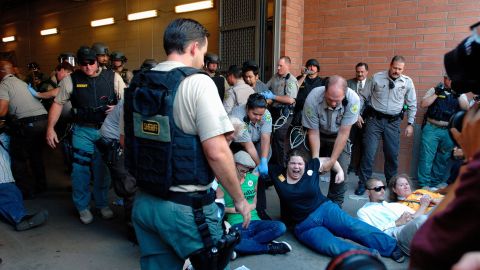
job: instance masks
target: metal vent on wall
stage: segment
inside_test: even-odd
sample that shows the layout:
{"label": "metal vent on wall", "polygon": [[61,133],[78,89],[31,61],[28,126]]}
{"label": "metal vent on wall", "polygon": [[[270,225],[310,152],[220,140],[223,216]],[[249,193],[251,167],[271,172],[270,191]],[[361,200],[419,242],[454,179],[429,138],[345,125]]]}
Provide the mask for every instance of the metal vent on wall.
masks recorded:
{"label": "metal vent on wall", "polygon": [[256,53],[257,35],[256,30],[257,26],[256,15],[257,0],[221,0],[220,31],[220,56],[222,64],[222,70],[227,70],[230,65],[237,65],[241,66],[244,61],[251,59],[255,59]]}

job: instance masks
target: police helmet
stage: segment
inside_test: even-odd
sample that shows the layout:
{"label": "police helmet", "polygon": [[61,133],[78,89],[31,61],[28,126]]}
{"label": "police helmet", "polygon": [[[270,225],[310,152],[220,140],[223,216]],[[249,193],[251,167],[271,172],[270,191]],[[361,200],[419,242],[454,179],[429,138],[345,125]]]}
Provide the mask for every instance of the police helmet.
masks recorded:
{"label": "police helmet", "polygon": [[305,65],[305,67],[314,66],[316,66],[319,72],[320,70],[320,66],[319,62],[315,59],[311,59],[307,60],[307,61]]}
{"label": "police helmet", "polygon": [[92,45],[91,49],[95,51],[96,55],[108,55],[109,53],[109,51],[108,46],[103,43],[99,42],[97,42]]}
{"label": "police helmet", "polygon": [[112,61],[118,60],[124,62],[122,63],[126,63],[128,59],[126,57],[123,52],[117,51],[115,51],[110,54],[110,57]]}
{"label": "police helmet", "polygon": [[249,69],[258,70],[258,64],[254,61],[256,60],[248,60],[244,62],[242,66],[243,69]]}
{"label": "police helmet", "polygon": [[82,46],[78,49],[77,54],[77,60],[81,63],[87,61],[96,60],[96,52],[92,49],[87,46]]}
{"label": "police helmet", "polygon": [[141,66],[140,67],[141,70],[149,70],[155,67],[158,63],[155,59],[145,59]]}
{"label": "police helmet", "polygon": [[34,62],[30,62],[32,63],[27,64],[27,68],[30,70],[37,71],[35,70],[39,70],[39,68],[40,68],[38,63]]}
{"label": "police helmet", "polygon": [[61,64],[64,62],[67,62],[73,66],[75,66],[75,54],[71,52],[64,52],[60,54],[57,59],[60,65]]}
{"label": "police helmet", "polygon": [[219,56],[215,54],[211,53],[207,53],[206,55],[205,53],[204,61],[205,65],[208,65],[210,63],[214,63],[219,64],[220,60],[219,61]]}

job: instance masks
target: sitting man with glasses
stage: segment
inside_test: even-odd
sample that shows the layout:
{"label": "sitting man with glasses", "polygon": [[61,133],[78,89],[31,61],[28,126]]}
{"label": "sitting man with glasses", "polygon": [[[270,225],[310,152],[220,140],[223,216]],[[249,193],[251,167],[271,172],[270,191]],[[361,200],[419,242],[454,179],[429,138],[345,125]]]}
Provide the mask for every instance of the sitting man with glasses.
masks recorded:
{"label": "sitting man with glasses", "polygon": [[[427,215],[423,215],[423,211],[419,211],[415,212],[410,208],[400,203],[390,203],[385,201],[385,185],[382,180],[374,179],[369,179],[366,183],[367,194],[370,201],[357,211],[357,215],[359,219],[381,230],[387,234],[393,237],[398,241],[398,245],[405,254],[410,255],[410,244],[416,231],[420,228],[427,219]],[[428,205],[429,201],[421,201],[421,203]]]}
{"label": "sitting man with glasses", "polygon": [[49,146],[53,148],[60,142],[54,129],[62,111],[63,105],[70,100],[72,104],[73,118],[74,124],[72,137],[73,153],[74,151],[72,174],[72,193],[73,201],[79,213],[81,222],[87,225],[93,221],[93,217],[89,209],[91,200],[90,181],[92,174],[94,179],[93,190],[93,196],[96,206],[105,220],[113,217],[113,212],[108,206],[107,194],[110,185],[104,176],[104,164],[95,143],[101,137],[100,128],[106,117],[114,108],[117,101],[122,98],[125,85],[121,76],[110,69],[99,68],[95,51],[89,47],[81,46],[77,53],[80,69],[65,77],[59,84],[60,90],[49,111],[46,139]]}

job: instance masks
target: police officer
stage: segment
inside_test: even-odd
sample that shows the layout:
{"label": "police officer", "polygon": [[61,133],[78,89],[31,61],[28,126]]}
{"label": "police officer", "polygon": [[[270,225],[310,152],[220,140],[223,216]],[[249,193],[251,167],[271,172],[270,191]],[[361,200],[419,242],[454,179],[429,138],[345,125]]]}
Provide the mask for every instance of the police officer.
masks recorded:
{"label": "police officer", "polygon": [[268,176],[268,161],[271,156],[271,147],[270,145],[272,129],[272,119],[270,113],[267,108],[267,101],[261,94],[256,93],[249,96],[248,101],[244,104],[233,108],[229,117],[239,119],[244,122],[243,128],[232,144],[231,147],[234,153],[243,150],[249,154],[257,166],[261,177],[259,178],[257,192],[258,195],[256,207],[259,217],[263,220],[267,220],[271,219],[266,212],[265,178]]}
{"label": "police officer", "polygon": [[270,110],[273,119],[274,129],[272,145],[272,149],[274,158],[272,160],[274,164],[284,167],[285,165],[287,132],[293,117],[293,107],[298,91],[297,80],[290,72],[291,59],[287,56],[281,56],[277,65],[277,73],[268,81],[267,86],[272,92],[263,92],[264,97],[273,101]]}
{"label": "police officer", "polygon": [[65,103],[70,100],[72,104],[74,115],[74,124],[72,142],[74,155],[73,159],[72,180],[73,201],[79,213],[81,222],[87,225],[93,221],[93,217],[89,209],[91,194],[89,186],[92,171],[94,182],[94,190],[93,194],[96,206],[105,220],[113,217],[113,213],[109,207],[107,198],[109,185],[104,176],[104,165],[95,143],[100,137],[100,128],[107,114],[111,112],[118,100],[122,97],[125,86],[121,77],[110,69],[103,69],[99,67],[95,51],[83,45],[77,52],[77,57],[80,69],[63,79],[60,83],[60,92],[56,97],[49,112],[46,142],[54,149],[59,141],[54,129]]}
{"label": "police officer", "polygon": [[211,53],[206,53],[204,59],[204,69],[213,80],[218,90],[218,93],[222,102],[223,102],[225,94],[225,90],[229,88],[229,85],[226,79],[218,72],[219,66],[220,61],[218,55]]}
{"label": "police officer", "polygon": [[269,90],[265,83],[262,82],[259,78],[259,74],[258,67],[257,63],[253,60],[248,60],[243,63],[242,68],[242,74],[244,81],[254,89],[255,93],[260,93]]}
{"label": "police officer", "polygon": [[226,91],[223,103],[225,109],[228,114],[232,111],[233,107],[244,104],[246,104],[248,99],[250,95],[254,93],[254,89],[244,82],[242,76],[242,71],[237,65],[231,65],[227,73],[227,81],[231,87]]}
{"label": "police officer", "polygon": [[[8,116],[8,124],[11,130],[11,136],[10,153],[12,161],[12,171],[17,185],[24,195],[25,198],[31,198],[36,193],[44,192],[47,187],[47,183],[42,153],[43,143],[42,137],[44,136],[47,123],[47,112],[40,102],[29,93],[28,85],[13,75],[13,66],[11,62],[3,60],[0,63],[0,117]],[[29,174],[29,166],[33,175]],[[35,183],[31,183],[33,179]]]}
{"label": "police officer", "polygon": [[[167,61],[161,63],[145,75],[146,80],[153,79],[162,79],[174,73],[178,81],[164,82],[173,86],[173,101],[159,108],[157,104],[149,103],[150,99],[133,99],[133,90],[136,97],[149,90],[148,86],[136,88],[137,81],[135,77],[126,94],[125,105],[125,145],[127,168],[134,173],[140,191],[136,196],[132,215],[132,219],[141,251],[141,269],[181,269],[186,258],[205,247],[200,231],[208,233],[210,241],[216,243],[222,236],[221,219],[218,215],[218,208],[214,202],[214,192],[210,188],[215,174],[234,200],[236,209],[243,216],[245,228],[250,220],[250,207],[239,187],[232,153],[229,148],[225,135],[234,130],[221,103],[213,82],[209,77],[194,71],[193,75],[187,76],[175,87],[185,72],[193,70],[186,67],[201,68],[208,45],[206,28],[193,19],[176,19],[167,26],[163,40]],[[170,112],[168,116],[162,115],[143,116],[140,112],[130,112],[135,108],[146,111],[150,109],[157,113],[160,109]],[[197,226],[195,219],[202,211],[204,218],[197,219],[203,221],[201,228]],[[151,121],[147,119],[166,119],[169,124]],[[134,131],[133,124],[134,120],[143,127]],[[169,150],[170,141],[175,141],[174,150]],[[173,134],[170,140],[162,136],[166,134]],[[142,160],[135,159],[135,155],[141,155]],[[163,172],[168,170],[172,173],[168,176]],[[157,151],[168,151],[162,155]],[[132,109],[133,102],[138,103]],[[203,259],[208,260],[206,253]]]}
{"label": "police officer", "polygon": [[95,52],[97,61],[100,68],[105,69],[109,68],[109,63],[110,65],[109,58],[109,50],[108,46],[103,43],[99,42],[93,43],[91,49]]}
{"label": "police officer", "polygon": [[368,96],[371,91],[373,87],[373,83],[372,79],[368,77],[368,64],[363,62],[359,62],[355,67],[355,77],[351,79],[347,80],[348,87],[355,91],[359,96],[361,105],[360,106],[360,111],[358,120],[356,124],[352,128],[350,135],[350,139],[353,145],[352,148],[352,156],[350,165],[348,170],[352,170],[358,175],[359,166],[363,150],[362,147],[362,143],[364,128],[363,130],[364,120],[362,116],[365,108],[369,104],[366,104],[366,96]]}
{"label": "police officer", "polygon": [[112,63],[112,69],[121,76],[124,82],[127,86],[129,85],[131,80],[133,77],[133,73],[123,66],[126,64],[126,63],[128,59],[126,57],[123,52],[117,51],[111,52],[110,59]]}
{"label": "police officer", "polygon": [[454,144],[449,134],[448,125],[451,116],[460,110],[468,110],[468,100],[465,94],[458,95],[451,90],[451,80],[445,74],[443,83],[431,88],[427,91],[420,104],[421,108],[427,108],[425,125],[422,130],[422,137],[419,155],[418,166],[418,178],[419,186],[423,188],[435,188],[440,184],[444,184],[448,177],[448,170],[447,166]]}
{"label": "police officer", "polygon": [[[337,160],[345,172],[350,162],[350,148],[349,136],[352,125],[357,121],[360,107],[360,103],[358,95],[351,89],[347,87],[346,79],[336,75],[327,79],[324,86],[315,88],[311,91],[306,100],[303,110],[302,123],[308,130],[307,136],[312,156],[314,158],[321,156],[330,156],[330,161],[322,163],[322,171],[326,172],[331,170]],[[338,183],[335,182],[336,173],[331,171],[329,189],[327,197],[340,206],[344,203],[345,181]]]}
{"label": "police officer", "polygon": [[363,140],[364,152],[360,163],[359,184],[355,194],[360,195],[365,192],[365,182],[372,177],[372,170],[379,141],[383,138],[383,150],[385,157],[384,172],[387,182],[397,173],[398,165],[398,157],[400,142],[400,124],[406,110],[408,124],[405,131],[405,135],[409,137],[413,135],[413,126],[417,108],[415,88],[411,78],[402,74],[405,66],[405,57],[396,55],[392,58],[389,70],[376,73],[373,77],[374,86],[371,92],[367,98],[370,102],[371,110],[367,112],[365,131]]}

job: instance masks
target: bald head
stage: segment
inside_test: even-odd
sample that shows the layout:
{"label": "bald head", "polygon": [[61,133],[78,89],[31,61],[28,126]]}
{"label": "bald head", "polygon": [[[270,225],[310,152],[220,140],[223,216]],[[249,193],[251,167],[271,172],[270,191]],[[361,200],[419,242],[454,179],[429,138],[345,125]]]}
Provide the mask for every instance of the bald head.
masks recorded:
{"label": "bald head", "polygon": [[11,62],[5,60],[1,60],[0,63],[0,78],[2,78],[6,76],[6,75],[13,74],[13,66]]}
{"label": "bald head", "polygon": [[328,78],[326,85],[325,95],[325,99],[329,107],[335,108],[336,107],[342,102],[345,97],[346,94],[347,84],[346,80],[342,77],[337,75],[335,75]]}

